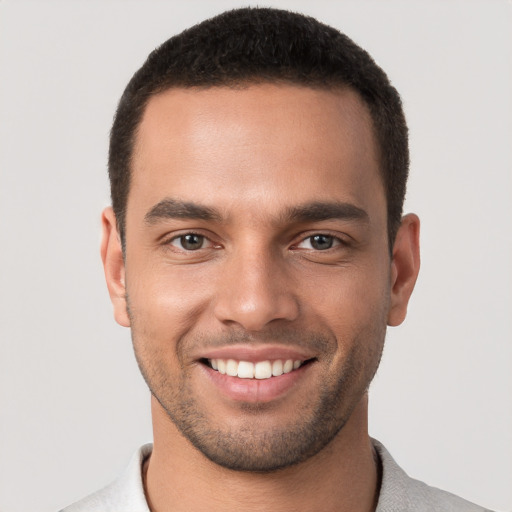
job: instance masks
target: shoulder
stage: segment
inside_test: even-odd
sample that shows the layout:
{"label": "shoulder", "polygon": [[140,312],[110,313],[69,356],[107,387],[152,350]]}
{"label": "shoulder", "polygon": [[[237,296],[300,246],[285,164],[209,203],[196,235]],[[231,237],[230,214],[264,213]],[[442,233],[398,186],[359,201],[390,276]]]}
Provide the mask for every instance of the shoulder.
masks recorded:
{"label": "shoulder", "polygon": [[374,440],[373,442],[382,464],[382,478],[380,495],[376,512],[430,512],[434,510],[441,512],[490,512],[489,510],[474,504],[446,491],[441,490],[409,477],[398,465],[382,444]]}
{"label": "shoulder", "polygon": [[142,465],[145,459],[151,454],[152,448],[152,444],[148,444],[141,447],[133,456],[126,470],[121,474],[119,478],[106,487],[63,509],[59,512],[150,512],[145,498],[141,472]]}

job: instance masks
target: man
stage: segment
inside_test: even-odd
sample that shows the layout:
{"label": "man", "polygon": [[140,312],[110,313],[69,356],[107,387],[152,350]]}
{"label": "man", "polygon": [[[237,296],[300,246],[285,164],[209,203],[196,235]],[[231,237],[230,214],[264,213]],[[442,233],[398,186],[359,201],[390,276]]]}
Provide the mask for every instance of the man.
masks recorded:
{"label": "man", "polygon": [[137,362],[152,393],[154,443],[137,453],[126,473],[117,482],[67,509],[73,511],[318,510],[327,511],[484,510],[453,495],[429,487],[406,476],[382,445],[367,436],[367,391],[381,358],[387,326],[402,323],[419,269],[419,219],[414,215],[401,216],[408,169],[407,130],[398,94],[369,55],[340,33],[307,17],[270,9],[240,9],[215,17],[176,36],[154,51],[129,83],[121,99],[112,130],[109,165],[113,206],[103,213],[102,259],[117,323],[131,328]]}

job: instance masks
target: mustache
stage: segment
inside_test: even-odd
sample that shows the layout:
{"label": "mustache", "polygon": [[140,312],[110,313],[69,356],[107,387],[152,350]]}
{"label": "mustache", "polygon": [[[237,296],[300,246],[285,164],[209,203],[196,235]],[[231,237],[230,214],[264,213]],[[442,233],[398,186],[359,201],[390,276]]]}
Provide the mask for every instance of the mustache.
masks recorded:
{"label": "mustache", "polygon": [[305,349],[312,349],[319,352],[325,352],[331,350],[336,343],[333,337],[317,331],[287,327],[272,327],[259,332],[251,332],[247,331],[242,328],[230,328],[230,330],[220,333],[197,333],[192,336],[188,335],[181,341],[187,345],[187,350],[192,350],[209,348],[210,349],[243,344],[244,345],[261,345],[273,343],[285,346],[296,347],[301,347]]}

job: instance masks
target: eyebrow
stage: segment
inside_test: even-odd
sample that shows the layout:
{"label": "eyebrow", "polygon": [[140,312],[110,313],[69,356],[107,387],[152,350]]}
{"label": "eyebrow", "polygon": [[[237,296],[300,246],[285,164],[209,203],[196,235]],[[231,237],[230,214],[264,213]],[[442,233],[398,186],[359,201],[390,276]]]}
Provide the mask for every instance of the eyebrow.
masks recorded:
{"label": "eyebrow", "polygon": [[360,221],[365,223],[369,223],[369,216],[366,211],[350,203],[340,202],[314,202],[288,208],[281,217],[283,220],[291,222],[315,222],[333,219],[350,220]]}
{"label": "eyebrow", "polygon": [[210,220],[221,221],[221,216],[215,209],[190,202],[186,202],[170,198],[165,198],[151,208],[146,214],[144,219],[146,223],[152,225],[163,219],[187,219]]}
{"label": "eyebrow", "polygon": [[[369,223],[369,216],[366,211],[350,203],[340,202],[313,202],[286,208],[278,217],[279,222],[283,223],[290,222],[318,222],[332,219],[353,220]],[[164,198],[150,209],[146,214],[144,219],[147,224],[152,225],[160,220],[171,219],[194,219],[220,222],[224,217],[214,208],[171,198]]]}

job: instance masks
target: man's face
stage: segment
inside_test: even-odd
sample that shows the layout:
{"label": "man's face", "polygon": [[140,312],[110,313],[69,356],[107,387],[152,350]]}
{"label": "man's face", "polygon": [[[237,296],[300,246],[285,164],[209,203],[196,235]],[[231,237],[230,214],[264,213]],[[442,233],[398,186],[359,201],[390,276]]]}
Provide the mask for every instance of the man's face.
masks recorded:
{"label": "man's face", "polygon": [[369,114],[361,100],[351,90],[326,91],[297,86],[265,84],[236,90],[217,86],[206,90],[172,89],[150,99],[137,135],[126,220],[125,284],[129,309],[117,306],[117,321],[131,327],[136,356],[144,377],[162,409],[189,441],[217,464],[239,470],[271,470],[299,462],[318,452],[338,434],[364,396],[380,360],[390,308],[391,268],[387,238],[386,198],[378,167],[378,157]]}

